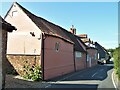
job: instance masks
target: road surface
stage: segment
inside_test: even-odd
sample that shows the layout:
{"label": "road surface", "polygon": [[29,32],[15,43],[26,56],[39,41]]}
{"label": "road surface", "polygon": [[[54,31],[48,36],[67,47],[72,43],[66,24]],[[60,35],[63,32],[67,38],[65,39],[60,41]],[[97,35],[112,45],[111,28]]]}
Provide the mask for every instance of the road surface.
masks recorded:
{"label": "road surface", "polygon": [[80,71],[74,73],[66,76],[64,76],[58,79],[53,80],[55,81],[50,81],[50,84],[44,88],[91,88],[97,90],[101,89],[102,88],[114,88],[114,87],[111,76],[112,74],[113,68],[113,64],[106,64],[104,65],[98,65],[91,68],[90,68]]}

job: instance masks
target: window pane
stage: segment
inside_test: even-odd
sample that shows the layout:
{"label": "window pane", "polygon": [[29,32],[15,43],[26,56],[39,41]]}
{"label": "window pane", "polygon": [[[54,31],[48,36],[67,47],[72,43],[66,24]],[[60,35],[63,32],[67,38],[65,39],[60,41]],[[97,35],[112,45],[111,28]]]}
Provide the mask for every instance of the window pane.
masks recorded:
{"label": "window pane", "polygon": [[81,52],[76,51],[75,54],[76,58],[80,58],[82,56]]}

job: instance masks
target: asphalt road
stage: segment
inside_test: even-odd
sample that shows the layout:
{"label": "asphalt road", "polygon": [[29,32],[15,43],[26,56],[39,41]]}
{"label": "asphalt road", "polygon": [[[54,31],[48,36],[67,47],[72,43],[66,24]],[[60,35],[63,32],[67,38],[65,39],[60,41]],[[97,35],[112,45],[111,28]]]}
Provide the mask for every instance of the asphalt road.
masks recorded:
{"label": "asphalt road", "polygon": [[73,73],[69,75],[64,76],[56,79],[54,81],[50,81],[50,83],[47,87],[46,85],[46,88],[90,88],[98,90],[102,88],[114,88],[113,83],[111,77],[113,69],[113,64],[106,64],[104,65],[98,65],[94,67],[90,68],[80,71]]}

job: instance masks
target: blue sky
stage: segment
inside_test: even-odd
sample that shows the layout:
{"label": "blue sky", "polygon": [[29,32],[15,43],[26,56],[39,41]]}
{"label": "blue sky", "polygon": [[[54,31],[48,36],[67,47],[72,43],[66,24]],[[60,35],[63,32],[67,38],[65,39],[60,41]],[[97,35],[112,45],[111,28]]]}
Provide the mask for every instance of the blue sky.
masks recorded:
{"label": "blue sky", "polygon": [[[109,48],[114,48],[118,46],[118,3],[116,2],[19,2],[19,4],[20,4],[31,12],[38,16],[42,17],[68,30],[72,26],[70,25],[74,25],[77,31],[77,34],[88,34],[88,37],[92,39],[93,41],[97,41],[99,43],[104,47],[108,49]],[[12,3],[13,2],[6,2],[2,3],[2,12],[0,9],[0,14],[3,18],[4,17],[10,7]]]}

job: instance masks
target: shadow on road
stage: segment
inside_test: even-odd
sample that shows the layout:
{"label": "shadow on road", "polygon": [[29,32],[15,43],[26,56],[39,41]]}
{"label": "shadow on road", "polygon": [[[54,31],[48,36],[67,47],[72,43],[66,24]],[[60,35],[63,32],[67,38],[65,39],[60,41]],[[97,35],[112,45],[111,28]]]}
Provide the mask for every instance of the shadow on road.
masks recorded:
{"label": "shadow on road", "polygon": [[[21,88],[19,89],[24,88],[26,88],[24,89],[26,90],[27,87],[28,88],[43,88],[48,84],[50,84],[45,82],[39,81],[40,82],[34,81],[29,81],[22,79],[20,78],[22,77],[17,77],[13,75],[6,75],[6,79],[5,83],[6,81],[5,88],[13,88],[14,89],[15,88]],[[12,89],[11,89],[11,90],[12,90]]]}
{"label": "shadow on road", "polygon": [[106,65],[99,65],[89,68],[79,71],[76,72],[71,74],[56,78],[51,81],[55,81],[60,80],[63,81],[73,81],[88,80],[100,80],[101,81],[107,78],[108,74],[106,73],[110,70],[113,69],[113,65],[108,64]]}
{"label": "shadow on road", "polygon": [[[107,78],[108,74],[107,72],[113,68],[113,66],[109,64],[110,65],[99,65],[89,68],[79,71],[77,71],[77,72],[66,75],[47,81],[49,82],[42,83],[44,82],[33,82],[29,81],[21,80],[20,79],[9,76],[6,79],[6,88],[39,88],[43,87],[43,89],[46,85],[50,84],[52,85],[48,88],[91,88],[97,90],[97,88],[99,84],[98,80],[99,81],[101,81]],[[50,83],[49,81],[55,82],[56,83]],[[59,81],[60,79],[60,83],[58,82],[57,84],[56,81]]]}
{"label": "shadow on road", "polygon": [[93,85],[87,84],[55,84],[54,86],[54,84],[49,88],[95,88],[93,89],[97,90],[98,85],[96,84],[91,84]]}
{"label": "shadow on road", "polygon": [[[57,83],[52,83],[50,87],[51,88],[91,88],[97,90],[98,86],[99,85],[101,81],[105,80],[108,76],[108,72],[109,70],[113,69],[113,64],[107,64],[103,65],[99,65],[89,68],[79,71],[77,71],[77,72],[62,76],[63,77],[59,77],[52,80],[50,80]],[[58,81],[60,82],[57,82]]]}

